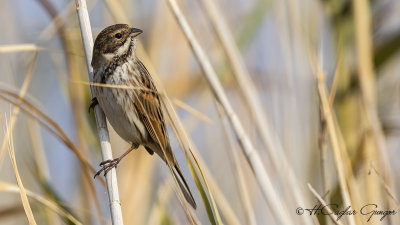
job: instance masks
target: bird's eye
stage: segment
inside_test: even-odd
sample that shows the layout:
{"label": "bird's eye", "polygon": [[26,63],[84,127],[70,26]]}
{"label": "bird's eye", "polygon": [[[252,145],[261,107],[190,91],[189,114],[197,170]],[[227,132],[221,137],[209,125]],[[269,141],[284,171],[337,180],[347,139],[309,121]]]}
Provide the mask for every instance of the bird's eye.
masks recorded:
{"label": "bird's eye", "polygon": [[116,35],[115,33],[115,37],[118,39],[122,38],[122,34],[121,33],[117,33]]}

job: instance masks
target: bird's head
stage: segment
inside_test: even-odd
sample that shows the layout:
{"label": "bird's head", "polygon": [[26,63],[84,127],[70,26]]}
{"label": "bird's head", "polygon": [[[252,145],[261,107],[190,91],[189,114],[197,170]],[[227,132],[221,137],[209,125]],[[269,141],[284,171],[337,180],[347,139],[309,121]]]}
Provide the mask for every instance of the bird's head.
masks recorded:
{"label": "bird's head", "polygon": [[135,50],[136,44],[136,38],[134,38],[143,32],[137,28],[132,28],[126,24],[116,24],[108,27],[101,31],[97,37],[94,44],[93,53],[92,63],[93,68],[95,68],[112,61],[116,57],[120,57],[122,56],[127,57],[131,57]]}

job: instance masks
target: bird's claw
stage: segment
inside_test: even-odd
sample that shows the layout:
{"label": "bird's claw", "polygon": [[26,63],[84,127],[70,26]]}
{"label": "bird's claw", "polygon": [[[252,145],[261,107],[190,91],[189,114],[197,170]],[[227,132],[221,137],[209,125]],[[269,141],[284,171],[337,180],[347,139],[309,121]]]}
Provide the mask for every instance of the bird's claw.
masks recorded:
{"label": "bird's claw", "polygon": [[106,160],[100,163],[100,166],[102,166],[102,170],[101,168],[94,176],[94,179],[99,175],[104,171],[104,176],[112,169],[117,167],[117,166],[120,161],[120,159],[118,158],[110,160]]}
{"label": "bird's claw", "polygon": [[93,99],[92,97],[91,104],[89,105],[88,112],[89,110],[89,114],[92,109],[94,110],[94,108],[98,103],[98,101],[96,97],[94,97]]}

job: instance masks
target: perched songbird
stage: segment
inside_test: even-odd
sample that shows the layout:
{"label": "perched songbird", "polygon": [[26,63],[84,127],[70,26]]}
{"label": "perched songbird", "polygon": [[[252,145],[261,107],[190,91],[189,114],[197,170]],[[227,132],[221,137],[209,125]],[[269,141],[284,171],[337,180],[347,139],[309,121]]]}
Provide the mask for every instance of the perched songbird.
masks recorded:
{"label": "perched songbird", "polygon": [[196,204],[172,151],[169,141],[165,121],[158,92],[149,73],[143,64],[137,57],[135,52],[136,44],[136,37],[143,31],[136,28],[132,28],[125,24],[117,24],[105,28],[97,37],[94,44],[93,52],[93,56],[91,64],[94,71],[94,83],[128,86],[133,89],[98,86],[94,86],[95,94],[97,98],[92,100],[91,108],[98,104],[104,112],[109,122],[120,137],[131,144],[131,148],[119,157],[112,160],[103,161],[100,165],[104,167],[94,176],[99,175],[103,170],[105,174],[111,169],[117,166],[121,159],[134,149],[137,149],[141,144],[152,156],[154,152],[158,155],[166,162],[166,156],[171,163],[180,187],[187,201],[196,209]]}

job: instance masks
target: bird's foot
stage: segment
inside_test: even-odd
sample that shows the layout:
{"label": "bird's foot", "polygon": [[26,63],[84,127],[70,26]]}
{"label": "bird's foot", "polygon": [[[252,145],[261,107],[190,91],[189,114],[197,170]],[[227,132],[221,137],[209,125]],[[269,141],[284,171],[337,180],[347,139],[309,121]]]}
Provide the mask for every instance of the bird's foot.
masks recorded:
{"label": "bird's foot", "polygon": [[94,176],[94,178],[99,175],[104,171],[104,177],[112,168],[116,168],[118,164],[121,160],[121,158],[115,158],[117,159],[107,160],[106,160],[100,163],[100,166],[102,166],[102,170],[101,168]]}
{"label": "bird's foot", "polygon": [[96,97],[94,97],[93,99],[92,97],[91,103],[88,109],[89,112],[89,114],[92,109],[94,110],[94,108],[98,103],[98,101]]}
{"label": "bird's foot", "polygon": [[[111,160],[106,160],[100,163],[100,167],[101,165],[103,168],[97,172],[94,176],[94,178],[99,175],[104,171],[104,177],[112,168],[116,168],[119,162],[127,155],[133,150],[138,148],[139,146],[139,144],[132,144],[132,146],[123,154],[119,157]],[[97,100],[96,101],[97,103]]]}

